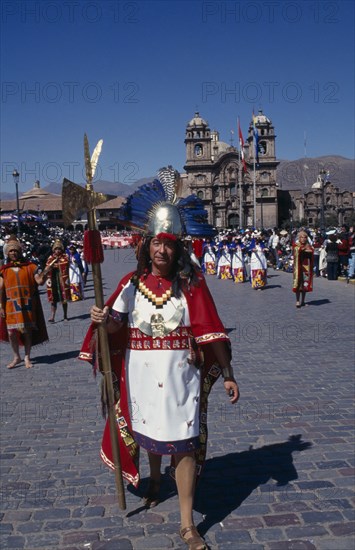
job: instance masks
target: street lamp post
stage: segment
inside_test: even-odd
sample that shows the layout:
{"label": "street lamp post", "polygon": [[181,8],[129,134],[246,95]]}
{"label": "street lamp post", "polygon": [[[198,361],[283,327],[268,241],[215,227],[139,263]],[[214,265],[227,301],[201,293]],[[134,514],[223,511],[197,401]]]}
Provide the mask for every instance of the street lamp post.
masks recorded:
{"label": "street lamp post", "polygon": [[321,189],[321,208],[320,225],[320,229],[322,233],[324,232],[325,228],[325,200],[324,193],[325,181],[324,177],[327,173],[325,169],[321,169],[320,171]]}
{"label": "street lamp post", "polygon": [[16,169],[13,172],[13,177],[15,185],[16,191],[17,214],[18,237],[19,239],[21,235],[20,224],[20,215],[19,198],[18,189],[19,177],[20,175]]}

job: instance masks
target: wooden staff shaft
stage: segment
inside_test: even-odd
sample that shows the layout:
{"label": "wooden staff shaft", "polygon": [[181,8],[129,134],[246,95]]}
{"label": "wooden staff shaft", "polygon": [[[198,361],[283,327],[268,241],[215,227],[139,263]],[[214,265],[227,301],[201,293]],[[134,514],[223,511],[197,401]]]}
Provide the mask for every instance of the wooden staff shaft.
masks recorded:
{"label": "wooden staff shaft", "polygon": [[[108,337],[105,327],[99,325],[98,330],[101,358],[103,370],[104,380],[108,402],[108,412],[112,452],[113,456],[113,460],[115,467],[115,478],[118,500],[120,509],[125,510],[126,504],[121,465],[119,450],[119,445],[117,429],[114,392],[112,377],[111,362]],[[100,263],[92,263],[92,270],[96,305],[102,310],[104,306],[104,302],[102,286],[102,280],[101,267]],[[88,211],[88,223],[89,229],[94,230],[96,225],[96,218],[95,209]]]}

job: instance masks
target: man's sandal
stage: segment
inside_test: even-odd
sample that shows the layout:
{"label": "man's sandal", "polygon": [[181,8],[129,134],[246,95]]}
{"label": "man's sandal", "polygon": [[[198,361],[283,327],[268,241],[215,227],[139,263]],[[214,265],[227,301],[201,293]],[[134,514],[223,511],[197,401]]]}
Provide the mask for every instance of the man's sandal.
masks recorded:
{"label": "man's sandal", "polygon": [[157,481],[150,479],[147,491],[145,495],[143,497],[144,506],[148,508],[152,508],[158,505],[159,503],[160,481]]}
{"label": "man's sandal", "polygon": [[[191,526],[184,528],[180,529],[180,537],[188,546],[189,550],[206,550],[207,548],[206,544],[202,537],[199,534],[195,526],[191,525]],[[184,537],[187,533],[191,533],[192,536],[188,538]]]}

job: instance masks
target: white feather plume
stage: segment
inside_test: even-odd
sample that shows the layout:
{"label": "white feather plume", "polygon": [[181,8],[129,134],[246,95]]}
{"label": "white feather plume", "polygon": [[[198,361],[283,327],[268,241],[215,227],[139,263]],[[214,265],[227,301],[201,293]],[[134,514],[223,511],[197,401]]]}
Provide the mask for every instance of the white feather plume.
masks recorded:
{"label": "white feather plume", "polygon": [[99,140],[92,154],[91,158],[92,178],[94,178],[94,176],[96,169],[99,157],[101,153],[103,142],[102,138],[101,140]]}
{"label": "white feather plume", "polygon": [[170,164],[168,167],[164,167],[158,170],[158,177],[163,187],[168,201],[173,202],[175,195],[175,191],[176,191],[175,187],[177,174],[178,174]]}

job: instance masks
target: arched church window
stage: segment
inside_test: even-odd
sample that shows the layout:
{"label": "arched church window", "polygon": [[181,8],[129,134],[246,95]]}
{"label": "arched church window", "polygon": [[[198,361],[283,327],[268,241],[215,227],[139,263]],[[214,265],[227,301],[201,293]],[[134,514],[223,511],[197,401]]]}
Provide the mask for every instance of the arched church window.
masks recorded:
{"label": "arched church window", "polygon": [[203,155],[203,149],[201,144],[196,144],[194,148],[194,152],[195,156],[199,157]]}
{"label": "arched church window", "polygon": [[260,141],[258,145],[258,149],[259,155],[265,155],[267,150],[267,145],[265,141]]}

